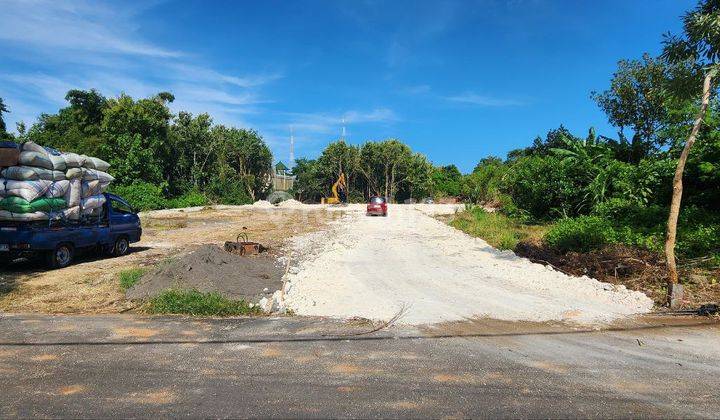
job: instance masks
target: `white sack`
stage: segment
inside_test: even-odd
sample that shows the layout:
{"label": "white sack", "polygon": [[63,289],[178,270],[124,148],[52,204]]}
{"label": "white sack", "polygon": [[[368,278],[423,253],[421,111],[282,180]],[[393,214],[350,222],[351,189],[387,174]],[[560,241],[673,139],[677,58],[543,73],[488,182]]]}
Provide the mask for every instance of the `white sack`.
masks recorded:
{"label": "white sack", "polygon": [[79,206],[75,206],[63,210],[62,213],[62,217],[69,220],[78,220],[80,216],[80,208]]}
{"label": "white sack", "polygon": [[40,180],[30,181],[7,180],[3,180],[1,187],[2,191],[0,195],[6,197],[10,196],[21,197],[28,201],[32,201],[45,195],[53,181]]}
{"label": "white sack", "polygon": [[82,156],[75,153],[64,153],[60,156],[64,159],[67,169],[72,168],[78,168],[82,167],[85,162],[85,158]]}
{"label": "white sack", "polygon": [[114,177],[105,172],[98,170],[90,169],[86,169],[82,168],[82,176],[83,180],[88,181],[97,180],[104,183],[109,183],[114,181]]}
{"label": "white sack", "polygon": [[83,211],[91,209],[99,208],[103,206],[106,200],[105,195],[96,195],[81,200],[81,207]]}
{"label": "white sack", "polygon": [[24,143],[20,146],[22,151],[35,152],[42,154],[48,155],[49,153],[48,152],[44,147],[37,144],[31,141]]}
{"label": "white sack", "polygon": [[88,169],[92,169],[105,172],[110,168],[110,164],[100,159],[93,157],[85,157],[85,161],[83,167]]}
{"label": "white sack", "polygon": [[99,180],[94,180],[90,181],[82,181],[82,190],[81,198],[87,198],[94,195],[99,195],[105,192],[108,188],[110,184],[109,182],[103,182]]}
{"label": "white sack", "polygon": [[19,164],[25,166],[38,167],[52,170],[54,168],[53,163],[47,153],[41,153],[33,151],[22,151],[19,156]]}
{"label": "white sack", "polygon": [[40,221],[49,219],[49,215],[43,212],[25,213],[12,213],[4,210],[0,210],[0,221]]}
{"label": "white sack", "polygon": [[57,181],[66,179],[65,173],[58,171],[54,171],[43,168],[23,166],[14,166],[4,169],[1,173],[2,177],[6,179],[21,180],[42,180]]}
{"label": "white sack", "polygon": [[62,180],[60,181],[56,181],[51,183],[46,191],[45,196],[49,198],[58,198],[65,197],[70,187],[70,181],[66,180]]}
{"label": "white sack", "polygon": [[52,170],[53,169],[57,171],[65,171],[67,167],[65,159],[60,155],[56,155],[50,154],[48,156],[53,166]]}
{"label": "white sack", "polygon": [[76,207],[80,205],[82,191],[81,187],[83,182],[78,178],[69,180],[69,187],[66,193],[65,198],[66,203],[68,208]]}

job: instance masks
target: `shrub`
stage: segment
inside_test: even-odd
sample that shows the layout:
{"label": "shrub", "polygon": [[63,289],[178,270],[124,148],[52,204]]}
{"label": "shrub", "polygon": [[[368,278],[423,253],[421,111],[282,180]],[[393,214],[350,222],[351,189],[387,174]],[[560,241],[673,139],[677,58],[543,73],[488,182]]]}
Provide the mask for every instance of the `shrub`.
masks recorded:
{"label": "shrub", "polygon": [[168,208],[181,208],[203,206],[207,205],[209,202],[206,196],[200,192],[196,190],[191,190],[180,196],[172,199],[168,200],[167,205]]}
{"label": "shrub", "polygon": [[130,288],[134,285],[141,279],[145,272],[145,268],[134,268],[126,270],[119,273],[119,279],[120,287],[124,292]]}
{"label": "shrub", "polygon": [[119,185],[113,186],[112,191],[116,194],[122,197],[130,203],[136,210],[141,211],[161,209],[167,207],[167,201],[163,193],[163,186],[159,186],[154,184],[143,182],[137,182],[129,185]]}
{"label": "shrub", "polygon": [[170,289],[163,292],[150,300],[148,307],[148,312],[159,314],[186,314],[196,316],[227,316],[251,314],[255,314],[261,312],[257,306],[251,308],[248,303],[242,300],[232,300],[225,298],[216,292],[204,293],[197,290],[180,290]]}
{"label": "shrub", "polygon": [[215,180],[208,186],[207,190],[211,198],[216,202],[220,204],[235,205],[252,204],[252,200],[246,190],[245,184],[240,180],[230,179],[225,181]]}
{"label": "shrub", "polygon": [[583,216],[575,218],[567,218],[559,221],[545,234],[545,240],[549,246],[561,252],[575,251],[582,252],[587,252],[594,249],[599,249],[604,245],[615,241],[615,232],[612,225],[608,220],[595,216]]}
{"label": "shrub", "polygon": [[542,226],[532,226],[526,225],[501,213],[490,213],[486,211],[481,207],[467,204],[466,211],[460,213],[449,223],[454,227],[463,231],[473,236],[480,237],[494,247],[504,250],[511,250],[515,248],[518,242],[534,237],[538,237],[545,228]]}

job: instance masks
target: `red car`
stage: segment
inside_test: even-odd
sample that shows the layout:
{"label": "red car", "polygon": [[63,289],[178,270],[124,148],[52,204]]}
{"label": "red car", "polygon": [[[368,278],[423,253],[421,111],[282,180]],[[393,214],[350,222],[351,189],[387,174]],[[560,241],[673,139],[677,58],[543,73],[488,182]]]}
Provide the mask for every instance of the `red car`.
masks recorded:
{"label": "red car", "polygon": [[376,215],[387,216],[387,204],[385,198],[374,196],[376,197],[371,197],[367,206],[367,214],[368,216],[372,215]]}

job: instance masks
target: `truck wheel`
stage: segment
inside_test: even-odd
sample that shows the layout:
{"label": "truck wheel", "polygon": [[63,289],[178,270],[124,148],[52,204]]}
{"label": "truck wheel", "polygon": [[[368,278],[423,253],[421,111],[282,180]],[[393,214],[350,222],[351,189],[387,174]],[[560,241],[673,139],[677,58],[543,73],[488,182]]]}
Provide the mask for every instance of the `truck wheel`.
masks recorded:
{"label": "truck wheel", "polygon": [[129,250],[129,243],[127,237],[121,237],[116,240],[112,251],[112,255],[116,257],[122,256],[127,254]]}
{"label": "truck wheel", "polygon": [[52,269],[63,268],[68,266],[72,263],[74,255],[74,250],[72,246],[68,244],[61,244],[56,247],[54,251],[50,251],[47,255],[47,260],[48,266]]}

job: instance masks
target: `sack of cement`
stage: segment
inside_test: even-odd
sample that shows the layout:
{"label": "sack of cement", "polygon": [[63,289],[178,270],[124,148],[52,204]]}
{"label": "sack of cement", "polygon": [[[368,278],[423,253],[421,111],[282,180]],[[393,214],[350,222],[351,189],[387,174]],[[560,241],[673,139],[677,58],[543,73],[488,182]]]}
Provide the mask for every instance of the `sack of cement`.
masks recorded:
{"label": "sack of cement", "polygon": [[70,181],[66,180],[51,182],[45,194],[46,198],[64,198],[66,195],[70,187]]}
{"label": "sack of cement", "polygon": [[74,153],[65,153],[61,155],[65,162],[67,168],[78,168],[82,167],[85,162],[85,157]]}
{"label": "sack of cement", "polygon": [[21,180],[41,180],[58,181],[67,179],[65,173],[60,171],[55,171],[48,169],[35,167],[21,166],[15,166],[4,169],[1,173],[2,177],[6,179]]}
{"label": "sack of cement", "polygon": [[110,164],[98,158],[92,157],[83,156],[85,160],[82,166],[85,168],[90,169],[96,170],[104,172],[108,170],[110,166]]}
{"label": "sack of cement", "polygon": [[17,144],[13,142],[0,142],[0,167],[4,167],[17,166],[19,157],[20,150]]}
{"label": "sack of cement", "polygon": [[98,170],[90,169],[86,169],[82,168],[82,179],[86,181],[90,181],[95,180],[99,181],[103,183],[109,183],[114,181],[114,177],[105,172]]}
{"label": "sack of cement", "polygon": [[45,195],[48,191],[53,182],[44,180],[27,181],[9,180],[0,179],[0,196],[5,197],[14,196],[23,198],[29,202]]}
{"label": "sack of cement", "polygon": [[102,207],[105,203],[106,199],[104,195],[95,195],[81,200],[81,207],[83,211]]}
{"label": "sack of cement", "polygon": [[81,198],[87,198],[94,195],[99,195],[105,192],[108,188],[110,184],[109,182],[103,182],[99,180],[94,180],[90,181],[82,181],[81,192]]}
{"label": "sack of cement", "polygon": [[49,157],[49,155],[45,153],[41,153],[33,151],[22,151],[19,156],[19,161],[20,165],[26,166],[43,168],[53,170],[53,164]]}
{"label": "sack of cement", "polygon": [[68,208],[79,206],[82,198],[82,180],[79,178],[69,179],[69,187],[66,193],[65,197],[66,203]]}
{"label": "sack of cement", "polygon": [[49,219],[49,214],[41,212],[27,213],[14,213],[4,210],[0,210],[0,221],[18,221],[22,222],[35,221],[41,221]]}

